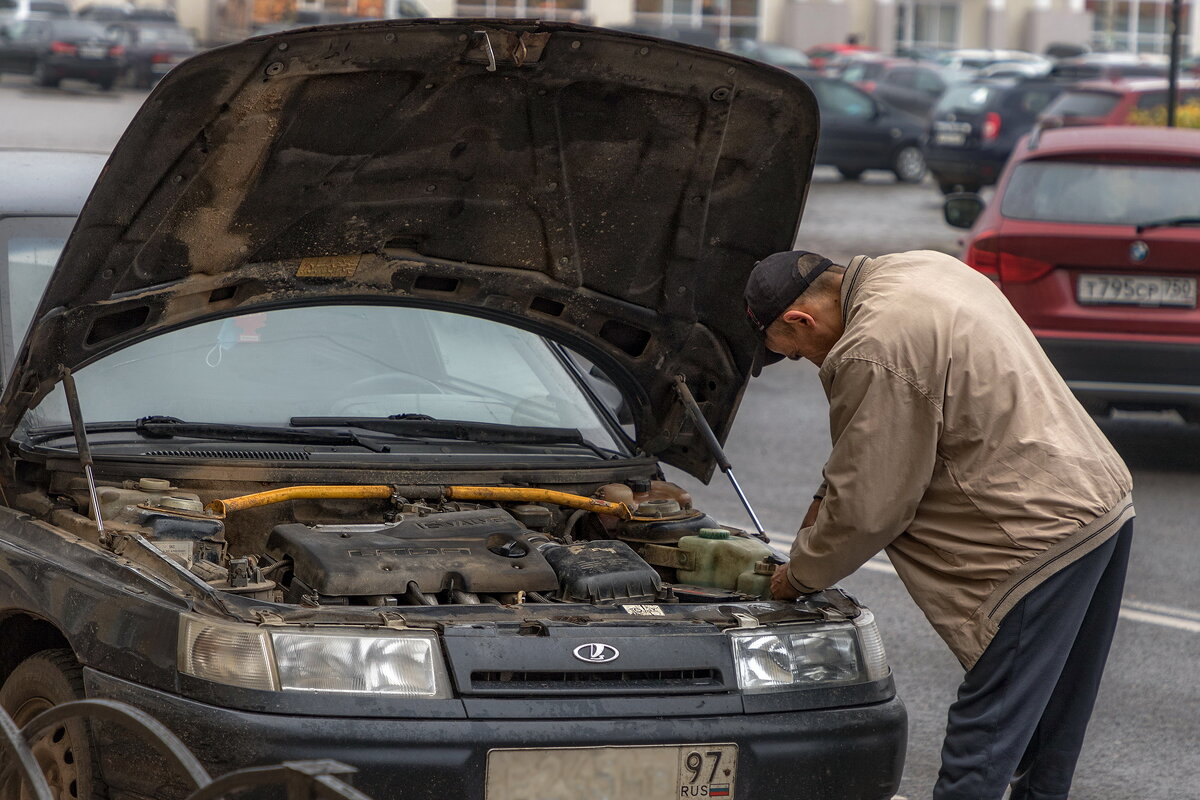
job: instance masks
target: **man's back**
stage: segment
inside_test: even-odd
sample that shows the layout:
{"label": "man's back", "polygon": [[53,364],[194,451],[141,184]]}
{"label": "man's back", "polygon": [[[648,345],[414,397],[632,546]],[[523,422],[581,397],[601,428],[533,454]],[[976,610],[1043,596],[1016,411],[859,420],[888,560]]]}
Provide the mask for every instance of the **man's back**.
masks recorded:
{"label": "man's back", "polygon": [[[920,497],[905,528],[886,547],[894,565],[926,615],[966,665],[981,653],[1007,609],[1047,577],[1104,542],[1133,509],[1125,500],[1133,485],[1124,464],[1046,358],[1033,335],[994,284],[954,258],[929,250],[852,260],[842,284],[842,303],[845,331],[824,362],[820,373],[831,403],[831,424],[835,437],[849,435],[863,440],[861,453],[840,467],[859,471],[877,448],[909,448],[912,467],[879,485],[894,497]],[[878,383],[894,384],[888,392],[879,393]],[[882,496],[866,506],[890,501]]]}

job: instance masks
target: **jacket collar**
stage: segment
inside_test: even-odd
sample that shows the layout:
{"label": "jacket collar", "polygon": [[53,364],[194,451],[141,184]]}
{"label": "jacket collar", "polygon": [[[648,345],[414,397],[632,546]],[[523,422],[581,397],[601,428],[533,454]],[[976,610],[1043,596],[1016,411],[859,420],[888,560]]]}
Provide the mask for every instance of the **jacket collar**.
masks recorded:
{"label": "jacket collar", "polygon": [[843,278],[840,294],[841,302],[841,308],[844,326],[849,324],[853,302],[859,286],[863,270],[870,260],[866,255],[860,255],[851,259]]}

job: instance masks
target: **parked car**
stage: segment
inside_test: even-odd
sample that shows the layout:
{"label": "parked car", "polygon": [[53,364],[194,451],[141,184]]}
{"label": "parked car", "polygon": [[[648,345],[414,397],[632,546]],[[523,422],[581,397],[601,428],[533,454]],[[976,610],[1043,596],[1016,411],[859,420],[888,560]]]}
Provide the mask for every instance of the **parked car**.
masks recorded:
{"label": "parked car", "polygon": [[[1040,118],[1047,123],[1059,126],[1114,125],[1130,124],[1133,112],[1152,112],[1166,108],[1168,95],[1168,81],[1164,79],[1138,79],[1117,84],[1102,81],[1081,83],[1067,89],[1042,111]],[[1200,100],[1200,80],[1184,78],[1177,83],[1177,101],[1182,102]]]}
{"label": "parked car", "polygon": [[123,44],[125,51],[125,74],[130,85],[140,88],[150,88],[167,72],[181,62],[199,51],[196,41],[190,32],[174,24],[130,21],[110,24],[109,31],[112,37]]}
{"label": "parked car", "polygon": [[867,169],[891,170],[901,182],[919,183],[927,173],[921,147],[925,127],[919,119],[872,97],[849,83],[839,79],[820,76],[806,79],[816,96],[820,111],[820,137],[816,163],[835,167],[846,180],[857,180]]}
{"label": "parked car", "polygon": [[57,87],[63,79],[79,79],[95,83],[103,90],[112,89],[122,68],[124,53],[122,45],[114,41],[101,23],[67,18],[30,19],[13,20],[0,30],[0,72],[31,74],[35,84],[44,87]]}
{"label": "parked car", "polygon": [[919,117],[929,118],[934,106],[946,89],[946,83],[937,70],[910,60],[878,57],[859,57],[844,63],[837,77],[854,85],[891,106]]}
{"label": "parked car", "polygon": [[12,21],[34,18],[63,17],[69,17],[71,13],[69,5],[63,0],[0,0],[0,28]]}
{"label": "parked car", "polygon": [[802,77],[816,74],[818,70],[812,65],[808,57],[802,52],[793,48],[778,44],[758,41],[753,39],[736,38],[729,41],[723,49],[741,56],[754,59],[786,70]]}
{"label": "parked car", "polygon": [[847,55],[868,52],[878,52],[873,48],[855,43],[828,43],[813,46],[804,51],[812,66],[819,70],[823,70],[834,65],[840,58]]}
{"label": "parked car", "polygon": [[97,3],[90,3],[77,7],[75,14],[76,18],[102,22],[118,22],[127,20],[134,9],[133,5],[126,3],[113,4]]}
{"label": "parked car", "polygon": [[1158,77],[1167,78],[1169,71],[1169,62],[1163,60],[1161,56],[1127,53],[1092,53],[1078,57],[1062,59],[1055,63],[1049,72],[1050,78],[1067,83],[1102,80],[1118,81],[1142,77],[1151,78]]}
{"label": "parked car", "polygon": [[1097,414],[1112,409],[1175,409],[1192,422],[1200,422],[1200,312],[1197,308],[1200,230],[1200,130],[1113,126],[1044,131],[1023,141],[1016,149],[987,208],[975,194],[948,198],[946,220],[971,229],[966,241],[966,262],[996,280],[1081,401]]}
{"label": "parked car", "polygon": [[[625,33],[558,23],[436,20],[316,28],[249,40],[192,58],[166,75],[125,132],[89,194],[100,158],[70,170],[59,154],[0,154],[4,390],[0,398],[0,699],[20,717],[83,694],[129,702],[162,721],[215,773],[316,755],[358,767],[353,785],[373,798],[496,800],[609,792],[615,797],[769,799],[802,786],[806,800],[891,799],[902,771],[906,722],[870,612],[836,589],[785,602],[766,599],[778,556],[757,536],[711,518],[661,474],[665,463],[707,480],[717,461],[704,431],[723,439],[761,349],[740,297],[755,260],[792,246],[810,181],[819,115],[811,91],[793,76],[728,54]],[[96,722],[101,764],[85,732],[66,726],[42,745],[58,796],[172,800],[168,768],[124,729]]]}
{"label": "parked car", "polygon": [[997,63],[1020,63],[1040,66],[1048,69],[1051,63],[1049,59],[1043,56],[1019,50],[993,49],[959,49],[945,52],[938,56],[937,63],[946,69],[978,71]]}
{"label": "parked car", "polygon": [[1063,89],[1062,85],[1043,79],[991,79],[952,85],[934,108],[932,122],[924,152],[929,169],[941,190],[947,194],[958,190],[973,191],[995,182],[1017,141],[1033,127],[1039,114]]}

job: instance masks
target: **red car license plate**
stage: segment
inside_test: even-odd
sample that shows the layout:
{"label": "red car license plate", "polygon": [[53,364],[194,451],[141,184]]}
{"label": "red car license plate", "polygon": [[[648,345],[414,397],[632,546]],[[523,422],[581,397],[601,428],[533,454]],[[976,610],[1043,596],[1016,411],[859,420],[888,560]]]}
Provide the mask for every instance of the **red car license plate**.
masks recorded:
{"label": "red car license plate", "polygon": [[1079,303],[1085,305],[1129,305],[1149,307],[1172,307],[1195,308],[1197,304],[1197,279],[1179,277],[1084,274],[1079,276],[1077,284],[1077,298]]}

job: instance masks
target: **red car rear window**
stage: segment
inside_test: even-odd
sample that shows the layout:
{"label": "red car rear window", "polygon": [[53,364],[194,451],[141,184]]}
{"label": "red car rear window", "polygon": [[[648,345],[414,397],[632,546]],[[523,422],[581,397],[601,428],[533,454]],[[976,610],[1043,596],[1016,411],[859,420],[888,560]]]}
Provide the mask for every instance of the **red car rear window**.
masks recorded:
{"label": "red car rear window", "polygon": [[1182,216],[1200,216],[1200,170],[1194,166],[1131,165],[1114,163],[1089,163],[1070,161],[1038,160],[1021,164],[1014,170],[1001,202],[1001,215],[1011,219],[1054,222],[1129,225]]}

